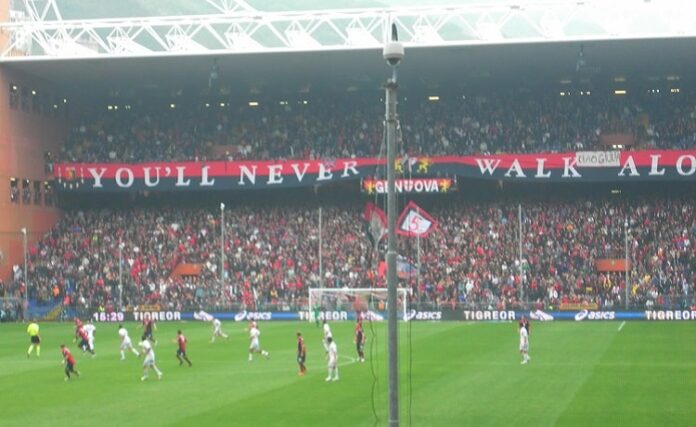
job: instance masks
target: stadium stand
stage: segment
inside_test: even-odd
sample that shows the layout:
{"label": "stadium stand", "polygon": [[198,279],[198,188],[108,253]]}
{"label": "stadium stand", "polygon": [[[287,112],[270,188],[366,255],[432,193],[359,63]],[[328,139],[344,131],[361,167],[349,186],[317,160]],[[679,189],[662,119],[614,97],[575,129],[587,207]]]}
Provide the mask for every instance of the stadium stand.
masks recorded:
{"label": "stadium stand", "polygon": [[[379,99],[349,98],[334,104],[321,100],[280,105],[275,101],[263,102],[257,107],[224,105],[196,100],[174,108],[134,102],[132,109],[107,110],[76,124],[56,160],[70,162],[142,162],[146,161],[307,159],[375,156],[380,154],[383,136]],[[598,149],[605,149],[612,142],[601,137],[616,134],[631,135],[631,142],[622,149],[689,149],[696,145],[696,106],[689,97],[680,94],[620,96],[595,94],[580,96],[579,91],[570,96],[542,96],[528,93],[475,95],[462,99],[443,99],[437,102],[407,96],[399,107],[402,120],[403,151],[413,155],[556,152]]]}
{"label": "stadium stand", "polygon": [[[518,203],[507,202],[465,203],[442,199],[434,203],[429,212],[439,221],[439,229],[421,241],[421,277],[401,278],[401,284],[413,288],[413,302],[425,307],[490,307],[498,310],[530,306],[547,309],[565,304],[595,306],[608,309],[624,306],[625,272],[597,271],[596,260],[623,258],[625,238],[624,221],[628,220],[631,267],[630,307],[688,307],[694,304],[696,252],[692,241],[696,235],[696,215],[692,198],[666,197],[657,199],[609,200],[583,198],[571,201],[522,202],[523,258],[520,270],[518,251]],[[69,210],[62,221],[36,245],[30,248],[29,275],[35,278],[30,297],[41,302],[61,302],[73,308],[110,310],[119,305],[118,282],[119,241],[124,243],[123,300],[125,305],[154,304],[171,309],[243,307],[247,309],[294,309],[306,302],[306,287],[319,285],[317,206],[282,206],[266,202],[235,207],[227,215],[225,287],[219,285],[219,215],[214,209],[147,207],[125,209]],[[379,258],[366,235],[360,207],[336,203],[323,207],[323,285],[327,287],[358,287],[385,286],[377,267]],[[401,237],[399,252],[416,264],[415,240]],[[200,274],[183,277],[171,274],[181,264],[201,264]],[[18,283],[12,281],[5,292],[20,297]]]}

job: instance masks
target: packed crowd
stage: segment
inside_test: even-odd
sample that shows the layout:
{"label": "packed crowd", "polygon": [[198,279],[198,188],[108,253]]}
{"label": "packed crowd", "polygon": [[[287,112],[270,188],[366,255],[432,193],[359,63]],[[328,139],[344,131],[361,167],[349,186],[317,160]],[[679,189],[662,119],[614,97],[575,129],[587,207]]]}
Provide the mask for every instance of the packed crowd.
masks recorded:
{"label": "packed crowd", "polygon": [[[175,108],[151,109],[142,106],[106,112],[77,123],[55,161],[74,162],[122,162],[208,160],[272,160],[297,158],[316,159],[375,156],[383,151],[383,105],[377,98],[368,100],[363,97],[334,102],[318,100],[307,103],[262,103],[256,107],[232,107],[228,104],[205,104],[187,108],[182,105]],[[402,155],[462,155],[484,153],[554,152],[603,149],[599,136],[605,133],[627,133],[635,135],[636,149],[682,149],[696,147],[696,103],[685,95],[619,97],[598,95],[582,96],[549,97],[518,94],[477,96],[446,101],[430,102],[404,97],[399,106]],[[226,147],[221,152],[214,147]]]}
{"label": "packed crowd", "polygon": [[[226,215],[224,274],[221,279],[219,211],[200,208],[143,208],[124,210],[67,211],[64,219],[29,251],[30,299],[59,302],[72,307],[110,310],[116,307],[155,304],[168,309],[218,309],[234,307],[290,310],[305,306],[309,287],[385,287],[385,278],[379,274],[379,260],[384,258],[381,245],[374,246],[367,237],[361,211],[354,206],[323,206],[322,263],[320,270],[318,212],[316,208],[263,205],[232,208]],[[450,306],[507,309],[521,307],[553,308],[563,304],[594,305],[605,308],[625,306],[625,272],[597,272],[595,259],[624,257],[627,236],[630,257],[629,306],[642,308],[687,307],[695,304],[696,250],[691,240],[696,238],[696,211],[693,199],[666,198],[658,200],[625,202],[592,200],[546,203],[522,203],[522,258],[520,252],[518,205],[510,203],[479,204],[442,202],[425,208],[439,221],[439,228],[416,244],[415,239],[401,237],[398,252],[415,265],[419,257],[415,250],[420,247],[420,274],[401,278],[401,286],[412,288],[411,302],[431,306]],[[202,264],[201,273],[179,278],[172,273],[181,262]],[[10,296],[22,296],[23,288],[9,283],[4,290]],[[119,274],[124,286],[119,290]]]}

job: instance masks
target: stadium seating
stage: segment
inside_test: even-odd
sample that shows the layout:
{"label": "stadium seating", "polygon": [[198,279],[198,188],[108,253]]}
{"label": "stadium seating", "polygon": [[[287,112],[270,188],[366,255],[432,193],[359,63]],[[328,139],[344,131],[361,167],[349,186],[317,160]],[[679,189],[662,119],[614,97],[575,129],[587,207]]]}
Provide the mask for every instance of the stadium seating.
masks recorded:
{"label": "stadium seating", "polygon": [[[364,96],[357,99],[349,97],[334,104],[321,100],[280,104],[276,101],[262,102],[258,107],[231,107],[229,103],[190,101],[189,106],[179,103],[161,108],[133,103],[132,109],[107,110],[76,124],[61,152],[55,157],[55,161],[76,162],[126,162],[240,159],[259,160],[301,158],[324,158],[377,156],[381,152],[383,108],[378,98],[370,99]],[[603,140],[602,135],[630,135],[628,149],[684,149],[696,146],[696,106],[682,95],[638,95],[627,97],[596,94],[580,96],[577,90],[566,96],[543,96],[528,93],[494,94],[429,102],[417,97],[404,95],[399,107],[403,151],[413,155],[463,155],[475,153],[525,153],[606,149],[611,140]]]}
{"label": "stadium seating", "polygon": [[[413,302],[428,306],[491,307],[502,309],[524,306],[557,307],[561,304],[583,304],[608,308],[624,306],[625,272],[599,272],[595,267],[596,259],[623,259],[627,234],[623,223],[628,220],[628,243],[631,261],[630,304],[634,307],[688,307],[694,304],[696,252],[692,241],[696,236],[696,214],[693,199],[667,198],[655,200],[611,201],[586,199],[570,202],[523,202],[522,266],[519,261],[518,204],[509,203],[462,204],[442,199],[428,209],[439,222],[437,230],[420,242],[422,270],[419,281],[414,277],[402,279],[402,284],[414,289]],[[119,242],[123,242],[123,298],[125,305],[154,304],[173,309],[207,307],[211,309],[230,307],[293,309],[306,302],[306,287],[319,285],[318,228],[315,208],[249,204],[231,209],[227,214],[224,287],[220,282],[219,211],[201,208],[133,208],[126,210],[67,211],[63,220],[36,245],[30,248],[29,274],[32,279],[30,297],[38,301],[60,301],[73,307],[109,309],[119,304]],[[356,287],[385,286],[377,267],[380,258],[365,234],[359,207],[336,204],[323,207],[323,287]],[[415,239],[400,238],[399,253],[415,264],[417,258]],[[172,276],[175,266],[184,263],[201,264],[199,276]],[[22,290],[12,281],[6,287],[7,296],[20,296]]]}

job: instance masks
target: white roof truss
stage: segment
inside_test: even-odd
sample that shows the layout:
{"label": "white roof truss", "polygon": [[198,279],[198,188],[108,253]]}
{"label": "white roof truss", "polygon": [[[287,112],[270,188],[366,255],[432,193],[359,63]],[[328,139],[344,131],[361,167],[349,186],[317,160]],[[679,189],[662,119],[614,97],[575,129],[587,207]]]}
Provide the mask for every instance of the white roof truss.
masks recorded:
{"label": "white roof truss", "polygon": [[209,15],[174,16],[138,18],[64,20],[54,0],[22,0],[12,13],[10,22],[0,23],[0,33],[10,33],[6,43],[0,46],[0,61],[20,61],[36,59],[160,56],[174,55],[344,50],[377,48],[388,36],[391,23],[397,24],[400,39],[406,47],[433,46],[464,46],[468,45],[623,39],[696,37],[696,2],[689,0],[666,0],[656,1],[634,0],[559,0],[519,1],[513,4],[491,3],[475,3],[458,6],[348,9],[293,12],[266,12],[255,10],[243,0],[206,0],[220,13]]}

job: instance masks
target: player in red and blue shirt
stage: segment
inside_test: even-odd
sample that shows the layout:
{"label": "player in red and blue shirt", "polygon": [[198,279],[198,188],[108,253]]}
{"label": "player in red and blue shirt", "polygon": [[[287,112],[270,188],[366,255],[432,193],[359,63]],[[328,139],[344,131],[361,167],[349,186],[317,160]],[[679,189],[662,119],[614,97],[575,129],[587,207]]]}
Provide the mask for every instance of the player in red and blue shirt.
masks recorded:
{"label": "player in red and blue shirt", "polygon": [[177,337],[176,342],[178,345],[178,347],[176,355],[180,363],[180,367],[182,365],[184,360],[187,362],[189,367],[193,365],[186,355],[186,347],[188,340],[183,334],[181,330],[177,330]]}
{"label": "player in red and blue shirt", "polygon": [[143,320],[142,325],[144,329],[144,333],[142,337],[142,340],[148,339],[152,344],[156,345],[158,341],[154,338],[153,334],[157,329],[154,320],[149,317],[145,317]]}
{"label": "player in red and blue shirt", "polygon": [[78,378],[80,375],[79,371],[74,369],[76,363],[74,358],[67,347],[63,344],[59,347],[61,348],[61,352],[63,356],[63,364],[65,364],[65,372],[66,376],[65,381],[68,381],[71,377],[71,373],[75,374]]}
{"label": "player in red and blue shirt", "polygon": [[72,342],[78,342],[76,341],[80,338],[79,335],[79,331],[83,326],[83,324],[81,320],[77,317],[74,318],[75,328],[75,332],[74,341]]}
{"label": "player in red and blue shirt", "polygon": [[356,324],[355,329],[354,343],[356,344],[356,350],[358,354],[358,359],[361,363],[365,361],[364,350],[364,346],[366,341],[366,337],[364,332],[362,323],[362,319],[359,317]]}
{"label": "player in red and blue shirt", "polygon": [[95,353],[90,343],[89,337],[85,330],[83,326],[80,326],[77,331],[77,335],[79,336],[80,340],[79,344],[77,345],[84,351],[82,352],[87,351],[93,355],[91,356],[95,356]]}
{"label": "player in red and blue shirt", "polygon": [[297,332],[297,361],[299,366],[299,370],[298,375],[303,376],[305,375],[307,370],[305,365],[306,357],[306,348],[304,340],[300,332]]}

